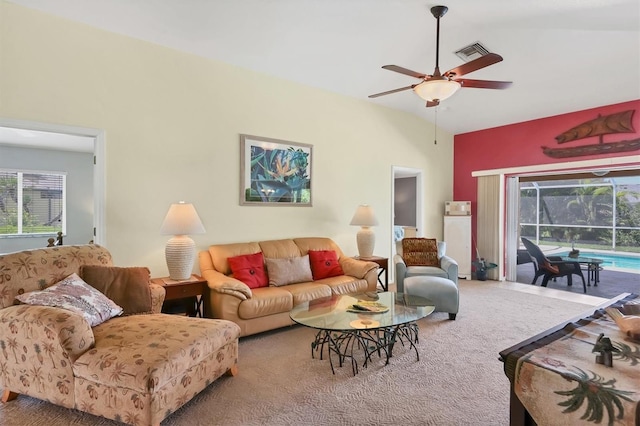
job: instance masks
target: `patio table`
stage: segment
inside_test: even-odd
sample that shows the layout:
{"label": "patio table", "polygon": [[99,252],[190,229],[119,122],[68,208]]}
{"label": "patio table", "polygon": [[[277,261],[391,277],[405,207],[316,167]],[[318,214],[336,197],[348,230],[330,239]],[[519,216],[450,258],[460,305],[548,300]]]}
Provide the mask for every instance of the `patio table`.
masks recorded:
{"label": "patio table", "polygon": [[604,263],[602,259],[585,257],[576,257],[562,256],[561,258],[563,262],[573,262],[587,265],[588,278],[587,279],[587,285],[591,287],[591,281],[593,281],[595,286],[597,286],[599,281],[599,272],[601,268],[600,264]]}

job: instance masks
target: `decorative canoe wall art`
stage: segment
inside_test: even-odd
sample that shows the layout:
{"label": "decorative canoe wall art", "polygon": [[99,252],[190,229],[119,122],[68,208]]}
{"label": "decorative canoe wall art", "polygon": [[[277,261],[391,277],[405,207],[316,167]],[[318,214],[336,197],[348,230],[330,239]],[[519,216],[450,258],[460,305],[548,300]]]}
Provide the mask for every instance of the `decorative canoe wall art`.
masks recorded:
{"label": "decorative canoe wall art", "polygon": [[632,123],[632,120],[635,110],[628,110],[623,112],[603,116],[599,115],[595,118],[570,129],[555,137],[557,144],[562,144],[594,137],[598,137],[598,143],[567,147],[551,148],[546,146],[542,146],[543,153],[548,156],[554,158],[564,158],[603,154],[635,151],[640,149],[640,138],[611,142],[604,142],[604,136],[619,133],[636,133]]}

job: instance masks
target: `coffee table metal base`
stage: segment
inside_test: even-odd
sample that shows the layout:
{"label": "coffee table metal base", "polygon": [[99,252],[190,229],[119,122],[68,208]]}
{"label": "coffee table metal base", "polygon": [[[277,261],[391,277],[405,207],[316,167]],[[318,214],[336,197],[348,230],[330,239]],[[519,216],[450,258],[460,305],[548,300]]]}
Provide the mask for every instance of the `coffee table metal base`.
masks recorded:
{"label": "coffee table metal base", "polygon": [[394,346],[398,341],[404,346],[406,342],[415,352],[419,362],[418,342],[418,325],[414,321],[394,326],[369,329],[359,329],[338,331],[326,330],[319,330],[314,340],[311,344],[312,358],[317,351],[322,361],[325,349],[330,362],[332,373],[335,374],[332,354],[336,355],[339,361],[338,365],[342,367],[346,359],[350,359],[354,376],[358,373],[358,358],[363,358],[362,365],[365,369],[375,354],[386,359],[385,365],[389,364],[389,360],[393,355]]}

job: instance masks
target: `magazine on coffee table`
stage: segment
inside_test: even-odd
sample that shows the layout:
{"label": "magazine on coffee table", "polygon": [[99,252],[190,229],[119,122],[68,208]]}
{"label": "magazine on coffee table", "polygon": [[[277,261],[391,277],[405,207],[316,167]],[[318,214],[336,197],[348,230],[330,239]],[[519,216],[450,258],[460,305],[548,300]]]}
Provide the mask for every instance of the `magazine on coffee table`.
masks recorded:
{"label": "magazine on coffee table", "polygon": [[375,301],[359,301],[347,308],[347,312],[364,313],[383,313],[388,311],[389,307],[379,302]]}

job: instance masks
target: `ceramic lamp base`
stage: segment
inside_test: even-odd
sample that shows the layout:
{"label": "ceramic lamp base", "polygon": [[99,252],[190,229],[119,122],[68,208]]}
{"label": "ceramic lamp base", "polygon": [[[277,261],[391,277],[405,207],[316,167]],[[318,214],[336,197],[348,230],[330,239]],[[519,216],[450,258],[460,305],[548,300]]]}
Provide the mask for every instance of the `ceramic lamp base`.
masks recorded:
{"label": "ceramic lamp base", "polygon": [[175,280],[185,280],[190,278],[192,272],[196,254],[194,241],[190,237],[183,235],[178,235],[169,240],[165,248],[165,256],[169,272],[170,279]]}
{"label": "ceramic lamp base", "polygon": [[373,230],[369,227],[362,227],[357,234],[357,245],[360,258],[373,256],[373,254],[375,243],[375,234]]}

